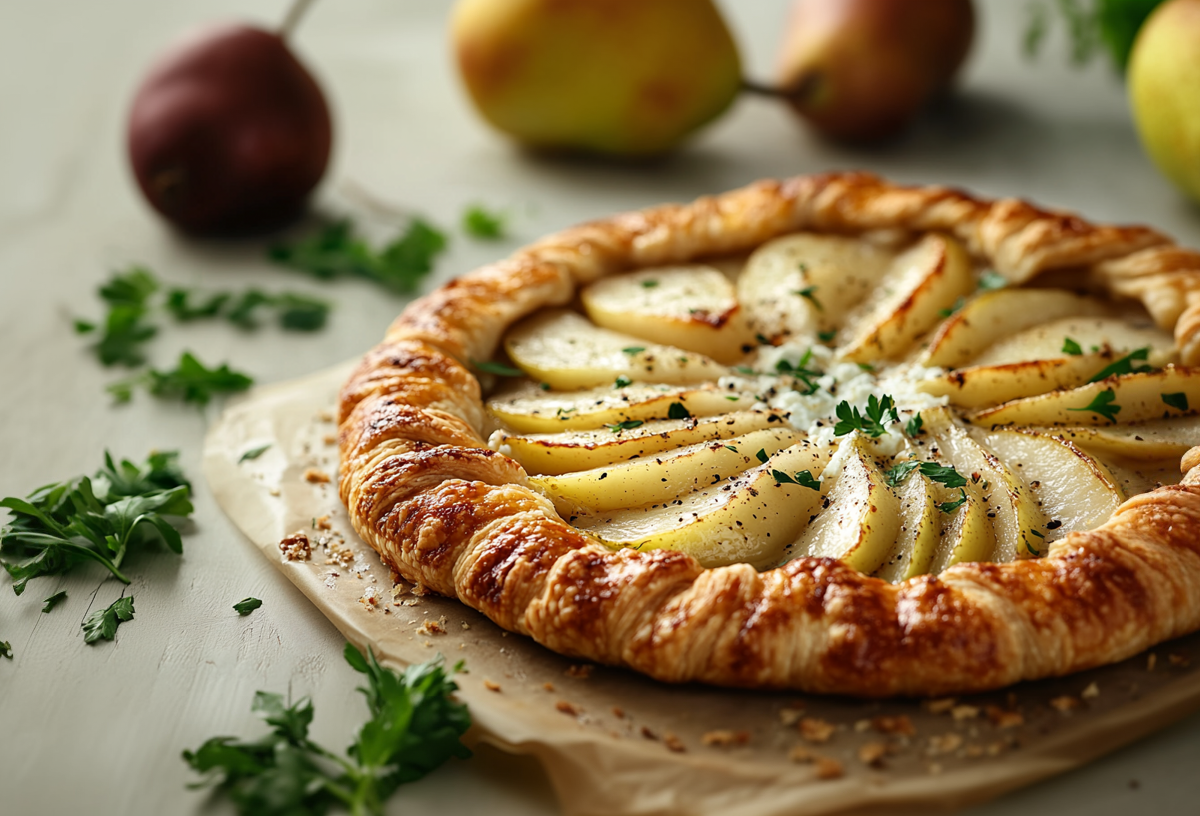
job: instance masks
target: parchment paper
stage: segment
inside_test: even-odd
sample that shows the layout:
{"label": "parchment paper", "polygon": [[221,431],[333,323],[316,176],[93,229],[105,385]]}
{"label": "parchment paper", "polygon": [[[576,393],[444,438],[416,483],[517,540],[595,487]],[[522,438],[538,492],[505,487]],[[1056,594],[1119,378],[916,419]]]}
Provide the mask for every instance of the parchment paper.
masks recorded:
{"label": "parchment paper", "polygon": [[[1174,721],[1200,706],[1200,635],[1174,641],[1119,665],[961,700],[867,702],[826,697],[745,692],[661,684],[622,670],[574,663],[499,627],[454,600],[413,594],[407,583],[394,586],[388,570],[353,532],[336,493],[335,397],[353,362],[306,378],[254,391],[227,411],[207,435],[204,472],[222,508],[271,562],[281,569],[353,644],[372,647],[382,660],[403,666],[443,653],[451,663],[463,658],[468,672],[457,677],[480,739],[512,753],[536,755],[544,765],[567,816],[676,814],[767,815],[927,811],[972,803],[1072,768]],[[313,547],[308,561],[287,561],[278,546],[282,537],[303,530]],[[246,451],[269,444],[260,457],[238,462]]]}

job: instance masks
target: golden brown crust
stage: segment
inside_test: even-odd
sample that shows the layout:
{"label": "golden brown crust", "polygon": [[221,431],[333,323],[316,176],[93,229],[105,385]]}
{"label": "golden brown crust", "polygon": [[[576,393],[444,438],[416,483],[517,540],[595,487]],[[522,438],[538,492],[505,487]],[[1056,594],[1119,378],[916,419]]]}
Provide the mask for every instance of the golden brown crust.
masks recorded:
{"label": "golden brown crust", "polygon": [[706,570],[681,552],[610,551],[559,518],[550,502],[528,487],[519,464],[484,447],[478,384],[464,365],[490,358],[508,325],[537,309],[569,302],[577,286],[616,271],[748,249],[799,228],[852,233],[881,229],[950,231],[1009,280],[1020,283],[1045,272],[1069,272],[1099,284],[1115,296],[1139,299],[1164,328],[1174,329],[1184,363],[1200,363],[1200,257],[1147,228],[1098,226],[1016,200],[989,202],[947,188],[901,188],[866,174],[851,172],[765,182],[688,205],[670,205],[576,227],[538,242],[506,260],[473,273],[408,306],[342,391],[340,491],[357,531],[403,576],[470,605],[501,625],[565,654],[636,669],[661,680],[876,696],[976,691],[1109,663],[1200,626],[1200,448],[1184,456],[1185,483],[1131,498],[1099,529],[1062,538],[1043,559],[1004,564],[966,564],[894,585],[861,574],[834,560],[805,558],[761,574],[744,564]]}

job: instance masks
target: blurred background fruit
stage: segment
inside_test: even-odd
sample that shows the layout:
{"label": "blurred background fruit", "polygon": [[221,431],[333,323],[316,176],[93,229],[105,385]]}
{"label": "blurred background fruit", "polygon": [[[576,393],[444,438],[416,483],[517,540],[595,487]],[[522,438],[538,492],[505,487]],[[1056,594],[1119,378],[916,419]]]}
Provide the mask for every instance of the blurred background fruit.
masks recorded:
{"label": "blurred background fruit", "polygon": [[1139,135],[1145,149],[1164,175],[1200,202],[1200,0],[1170,0],[1157,8],[1144,24],[1134,43],[1127,75],[1131,106]]}
{"label": "blurred background fruit", "polygon": [[973,39],[975,18],[971,0],[796,0],[787,23],[779,61],[779,91],[799,114],[824,135],[837,139],[861,142],[876,141],[896,135],[919,113],[929,100],[949,86],[968,53]]}
{"label": "blurred background fruit", "polygon": [[325,171],[331,149],[332,129],[328,107],[320,87],[289,47],[282,34],[243,25],[223,25],[199,31],[170,48],[152,68],[135,95],[127,130],[129,158],[140,188],[151,205],[170,222],[187,231],[199,233],[250,233],[277,227],[298,215]]}
{"label": "blurred background fruit", "polygon": [[530,148],[627,156],[663,154],[725,110],[738,93],[742,66],[732,35],[711,0],[606,0],[602,2],[563,2],[559,0],[460,0],[453,13],[452,37],[460,74],[477,109],[488,122],[521,144]]}

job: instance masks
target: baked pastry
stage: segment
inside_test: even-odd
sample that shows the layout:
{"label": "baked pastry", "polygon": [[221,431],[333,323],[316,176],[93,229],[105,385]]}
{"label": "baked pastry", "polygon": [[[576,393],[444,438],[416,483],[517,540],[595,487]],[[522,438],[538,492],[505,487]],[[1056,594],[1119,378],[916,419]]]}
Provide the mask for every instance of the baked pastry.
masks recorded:
{"label": "baked pastry", "polygon": [[[564,654],[634,669],[662,680],[879,697],[977,691],[1105,664],[1200,628],[1200,368],[1200,270],[1200,256],[1148,228],[1099,226],[1015,200],[987,201],[944,187],[905,188],[859,172],[766,181],[719,196],[612,217],[564,231],[453,282],[410,305],[347,382],[340,398],[340,491],[356,530],[395,571],[428,590],[457,598],[502,626]],[[502,341],[509,356],[530,378],[493,391]]]}

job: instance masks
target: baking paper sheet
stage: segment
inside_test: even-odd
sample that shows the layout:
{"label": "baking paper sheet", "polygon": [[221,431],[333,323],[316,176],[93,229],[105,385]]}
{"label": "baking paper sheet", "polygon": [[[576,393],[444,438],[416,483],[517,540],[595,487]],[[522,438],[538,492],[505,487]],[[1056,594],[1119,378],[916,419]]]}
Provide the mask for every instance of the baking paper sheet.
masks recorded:
{"label": "baking paper sheet", "polygon": [[[452,663],[464,659],[468,673],[458,676],[461,699],[469,705],[479,739],[509,752],[534,755],[543,763],[567,816],[687,814],[732,816],[926,811],[971,803],[1070,769],[1153,731],[1200,707],[1200,634],[1167,644],[1127,662],[1062,679],[1021,685],[1011,690],[950,701],[871,702],[806,695],[744,692],[662,684],[622,670],[573,662],[499,627],[452,599],[414,595],[404,582],[396,587],[372,550],[354,534],[336,492],[335,399],[354,362],[295,381],[258,389],[228,409],[207,436],[204,472],[222,508],[266,557],[288,576],[349,640],[397,666],[425,660],[440,652]],[[302,530],[313,543],[308,561],[286,561],[279,548],[281,538]],[[240,461],[245,451],[270,444],[258,458]]]}

